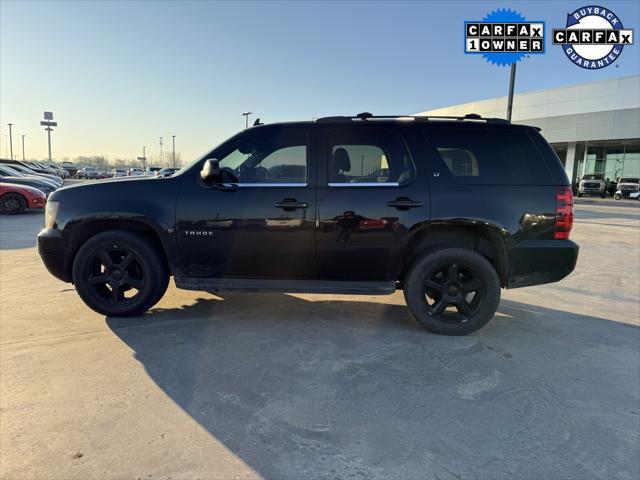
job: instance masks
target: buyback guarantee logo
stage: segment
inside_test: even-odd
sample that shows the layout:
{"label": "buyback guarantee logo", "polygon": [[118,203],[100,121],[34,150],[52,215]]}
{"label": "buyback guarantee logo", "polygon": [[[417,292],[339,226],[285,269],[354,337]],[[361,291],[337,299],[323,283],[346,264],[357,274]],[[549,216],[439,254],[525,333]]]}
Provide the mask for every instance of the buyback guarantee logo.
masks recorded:
{"label": "buyback guarantee logo", "polygon": [[624,46],[633,44],[633,30],[624,28],[618,16],[609,9],[599,6],[584,6],[567,15],[566,27],[561,29],[553,29],[553,45],[561,45],[566,55],[575,65],[587,69],[599,69],[610,65],[616,61],[621,54]]}
{"label": "buyback guarantee logo", "polygon": [[512,65],[527,55],[545,53],[545,21],[528,21],[519,13],[513,10],[501,9],[492,12],[479,21],[465,21],[465,54],[480,54],[491,63],[502,66]]}

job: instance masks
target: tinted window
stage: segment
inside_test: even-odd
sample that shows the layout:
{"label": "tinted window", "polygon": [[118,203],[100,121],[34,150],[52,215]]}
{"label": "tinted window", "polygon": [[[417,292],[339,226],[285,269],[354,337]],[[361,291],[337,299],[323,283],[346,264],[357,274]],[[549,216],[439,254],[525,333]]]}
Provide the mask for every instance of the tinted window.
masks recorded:
{"label": "tinted window", "polygon": [[522,131],[510,131],[506,129],[472,129],[434,128],[427,131],[427,135],[436,148],[445,166],[458,183],[491,184],[548,184],[551,180],[545,163],[526,132]]}
{"label": "tinted window", "polygon": [[232,173],[239,183],[306,183],[307,173],[307,136],[305,130],[295,129],[280,129],[254,133],[250,133],[242,137],[237,145],[226,155],[219,159],[221,169],[225,169],[228,173]]}
{"label": "tinted window", "polygon": [[328,151],[330,156],[328,163],[329,175],[329,183],[406,183],[411,179],[413,171],[411,161],[402,138],[398,133],[390,130],[374,128],[362,128],[350,129],[331,130],[328,135],[329,143]]}

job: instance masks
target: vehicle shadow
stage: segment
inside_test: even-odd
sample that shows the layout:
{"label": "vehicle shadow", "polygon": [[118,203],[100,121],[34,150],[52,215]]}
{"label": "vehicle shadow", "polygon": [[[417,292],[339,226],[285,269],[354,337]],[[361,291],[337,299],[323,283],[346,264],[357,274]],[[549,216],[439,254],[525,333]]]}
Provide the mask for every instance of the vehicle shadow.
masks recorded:
{"label": "vehicle shadow", "polygon": [[137,319],[107,318],[107,325],[135,354],[151,378],[174,402],[264,478],[292,479],[311,478],[523,478],[597,477],[608,471],[631,478],[640,467],[637,446],[639,389],[638,327],[505,300],[496,317],[483,329],[468,337],[446,337],[429,334],[417,325],[405,306],[330,296],[314,301],[284,294],[229,295],[203,298],[177,309],[156,309]]}

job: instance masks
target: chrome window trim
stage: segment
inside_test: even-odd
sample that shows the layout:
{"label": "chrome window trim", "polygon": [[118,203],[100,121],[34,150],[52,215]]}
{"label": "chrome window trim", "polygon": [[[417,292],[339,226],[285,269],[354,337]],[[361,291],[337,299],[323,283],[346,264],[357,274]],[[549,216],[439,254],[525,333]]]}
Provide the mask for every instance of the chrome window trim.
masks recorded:
{"label": "chrome window trim", "polygon": [[225,183],[222,185],[229,186],[236,186],[241,188],[254,187],[296,187],[300,188],[308,186],[308,183]]}
{"label": "chrome window trim", "polygon": [[401,185],[397,182],[355,182],[351,183],[347,182],[333,183],[329,182],[328,185],[330,187],[380,187],[378,186],[387,187],[398,187]]}

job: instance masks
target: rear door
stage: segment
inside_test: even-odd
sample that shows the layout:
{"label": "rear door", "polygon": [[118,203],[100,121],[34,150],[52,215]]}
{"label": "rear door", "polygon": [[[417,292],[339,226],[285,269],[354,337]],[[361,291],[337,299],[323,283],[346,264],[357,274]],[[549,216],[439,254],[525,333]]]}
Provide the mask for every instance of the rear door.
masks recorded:
{"label": "rear door", "polygon": [[428,218],[428,189],[425,177],[415,165],[409,151],[403,129],[372,125],[354,124],[319,124],[318,141],[318,220],[316,236],[318,279],[325,280],[365,281],[386,281],[395,279],[412,226]]}

